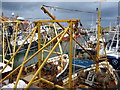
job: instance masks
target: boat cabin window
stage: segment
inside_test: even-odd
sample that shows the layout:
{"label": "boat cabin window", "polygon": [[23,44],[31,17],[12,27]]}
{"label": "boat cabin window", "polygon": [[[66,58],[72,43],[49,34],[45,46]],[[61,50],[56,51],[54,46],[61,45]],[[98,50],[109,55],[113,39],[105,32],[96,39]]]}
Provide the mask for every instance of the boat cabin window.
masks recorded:
{"label": "boat cabin window", "polygon": [[45,26],[45,28],[49,28],[49,26]]}
{"label": "boat cabin window", "polygon": [[116,47],[117,42],[113,42],[112,47]]}
{"label": "boat cabin window", "polygon": [[110,40],[107,45],[107,49],[110,49],[110,46],[112,50],[115,51],[120,51],[120,41],[118,44],[118,48],[116,48],[117,44],[117,41],[112,42],[111,40]]}
{"label": "boat cabin window", "polygon": [[[75,57],[78,59],[84,60],[82,59],[86,60],[90,60],[91,58],[91,57],[88,53],[81,49],[76,49]],[[91,50],[86,50],[88,51],[93,55],[95,55],[95,51]]]}

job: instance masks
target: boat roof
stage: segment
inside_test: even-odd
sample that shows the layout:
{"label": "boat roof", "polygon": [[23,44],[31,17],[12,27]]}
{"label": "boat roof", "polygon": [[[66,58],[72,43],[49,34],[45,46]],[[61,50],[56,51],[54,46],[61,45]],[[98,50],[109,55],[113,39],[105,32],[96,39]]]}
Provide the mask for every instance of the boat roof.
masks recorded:
{"label": "boat roof", "polygon": [[22,17],[18,17],[17,20],[23,21],[26,20]]}

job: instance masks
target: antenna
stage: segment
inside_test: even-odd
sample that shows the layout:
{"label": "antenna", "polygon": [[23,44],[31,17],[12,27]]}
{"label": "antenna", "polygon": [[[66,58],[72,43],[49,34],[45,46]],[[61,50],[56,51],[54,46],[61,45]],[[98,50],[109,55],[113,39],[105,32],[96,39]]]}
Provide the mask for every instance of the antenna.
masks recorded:
{"label": "antenna", "polygon": [[99,3],[99,8],[101,11],[101,2],[108,1],[106,0],[100,0],[95,2]]}

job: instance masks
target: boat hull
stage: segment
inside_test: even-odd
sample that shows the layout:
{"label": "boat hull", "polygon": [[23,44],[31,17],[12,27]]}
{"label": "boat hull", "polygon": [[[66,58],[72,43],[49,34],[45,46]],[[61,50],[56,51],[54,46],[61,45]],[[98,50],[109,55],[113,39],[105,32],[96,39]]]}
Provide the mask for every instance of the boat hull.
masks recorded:
{"label": "boat hull", "polygon": [[120,68],[120,57],[116,58],[118,57],[112,56],[107,56],[109,62],[113,67],[115,69],[119,70]]}

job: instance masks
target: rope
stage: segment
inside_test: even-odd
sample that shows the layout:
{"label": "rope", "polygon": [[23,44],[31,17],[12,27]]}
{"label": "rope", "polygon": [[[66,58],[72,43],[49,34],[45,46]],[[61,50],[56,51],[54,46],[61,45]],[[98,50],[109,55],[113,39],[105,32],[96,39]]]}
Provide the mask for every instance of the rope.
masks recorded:
{"label": "rope", "polygon": [[24,18],[27,19],[51,19],[49,18],[45,17],[47,18],[44,17],[42,18]]}

